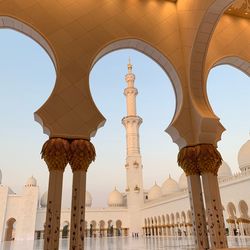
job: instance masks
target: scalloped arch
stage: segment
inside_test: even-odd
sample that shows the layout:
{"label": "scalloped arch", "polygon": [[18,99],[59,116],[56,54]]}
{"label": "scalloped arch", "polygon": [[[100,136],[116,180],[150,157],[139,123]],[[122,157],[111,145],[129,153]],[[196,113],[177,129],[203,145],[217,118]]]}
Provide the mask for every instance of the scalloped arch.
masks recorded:
{"label": "scalloped arch", "polygon": [[93,61],[91,65],[90,71],[99,60],[106,55],[111,52],[122,49],[133,49],[140,52],[144,54],[156,62],[164,71],[170,79],[175,93],[176,101],[176,106],[174,115],[172,121],[177,117],[182,105],[183,97],[183,93],[180,78],[177,71],[174,66],[172,62],[165,57],[161,52],[148,43],[140,39],[128,38],[129,39],[124,39],[113,42],[107,45],[98,52]]}

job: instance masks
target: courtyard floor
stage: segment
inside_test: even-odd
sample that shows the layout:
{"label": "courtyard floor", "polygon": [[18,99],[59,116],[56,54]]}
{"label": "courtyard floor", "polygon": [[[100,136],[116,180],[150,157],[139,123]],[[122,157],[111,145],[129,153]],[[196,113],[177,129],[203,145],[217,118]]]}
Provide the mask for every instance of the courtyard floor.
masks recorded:
{"label": "courtyard floor", "polygon": [[[164,249],[173,250],[194,250],[193,239],[191,238],[187,239],[187,237],[147,237],[141,238],[119,237],[109,237],[105,238],[85,238],[85,250],[166,250]],[[18,241],[4,242],[0,242],[0,250],[43,250],[43,240],[38,240],[36,241]],[[250,237],[244,237],[244,243],[241,238],[235,237],[228,237],[228,242],[230,247],[250,247]],[[69,243],[68,239],[64,239],[60,241],[60,250],[65,250],[69,249]]]}
{"label": "courtyard floor", "polygon": [[[145,238],[113,237],[106,238],[85,238],[85,250],[158,250],[169,249],[167,250],[181,249],[185,250],[188,249],[192,250],[195,248],[191,246],[187,246],[187,242],[184,243],[182,240],[178,240],[170,239],[165,237]],[[43,243],[42,240],[39,240],[34,242],[30,241],[16,241],[0,243],[0,250],[42,250]],[[69,243],[67,239],[63,239],[60,243],[60,250],[64,250],[69,249]]]}

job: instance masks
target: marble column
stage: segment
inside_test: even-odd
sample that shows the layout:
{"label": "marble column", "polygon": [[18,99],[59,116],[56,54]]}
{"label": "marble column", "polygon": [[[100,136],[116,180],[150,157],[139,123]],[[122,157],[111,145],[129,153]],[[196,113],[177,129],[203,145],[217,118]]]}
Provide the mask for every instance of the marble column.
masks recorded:
{"label": "marble column", "polygon": [[223,212],[217,175],[218,170],[222,162],[222,159],[220,154],[215,147],[211,144],[202,144],[196,146],[199,153],[198,152],[197,160],[202,179],[206,208],[208,224],[208,229],[210,240],[210,249],[223,248],[227,248],[227,242],[226,233],[223,215]]}
{"label": "marble column", "polygon": [[61,205],[63,174],[63,173],[68,161],[69,144],[67,140],[59,138],[52,138],[45,142],[43,146],[41,154],[48,167],[49,171],[49,178],[48,197],[47,206],[45,227],[44,238],[44,250],[58,250],[59,248],[60,227]]}
{"label": "marble column", "polygon": [[198,167],[197,158],[197,150],[195,146],[189,146],[181,149],[178,155],[178,165],[182,167],[187,177],[189,198],[192,216],[192,221],[195,238],[196,249],[202,250],[209,249],[208,236],[207,234],[206,219],[202,192],[200,175]]}
{"label": "marble column", "polygon": [[80,250],[84,249],[84,239],[85,217],[85,204],[86,182],[86,173],[88,168],[90,164],[95,158],[95,151],[94,147],[90,141],[86,140],[79,139],[77,140],[73,140],[70,145],[70,153],[69,162],[72,169],[73,175],[72,195],[71,214],[71,220],[70,243],[70,250]]}

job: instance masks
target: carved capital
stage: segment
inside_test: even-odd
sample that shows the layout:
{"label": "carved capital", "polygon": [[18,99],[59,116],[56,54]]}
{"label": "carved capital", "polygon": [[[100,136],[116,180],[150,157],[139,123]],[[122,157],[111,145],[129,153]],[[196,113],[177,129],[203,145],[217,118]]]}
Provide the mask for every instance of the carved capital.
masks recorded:
{"label": "carved capital", "polygon": [[187,176],[200,174],[199,173],[199,170],[197,164],[197,157],[196,150],[195,146],[189,146],[181,149],[178,155],[178,164],[184,171]]}
{"label": "carved capital", "polygon": [[54,170],[60,170],[64,171],[65,168],[68,163],[68,158],[69,148],[70,148],[68,140],[60,138],[51,138],[45,142],[42,148],[41,154],[41,158],[45,161],[49,169],[49,171]]}
{"label": "carved capital", "polygon": [[87,171],[88,168],[91,162],[95,160],[96,152],[95,154],[95,149],[93,145],[90,141],[81,139],[76,139],[72,141],[70,145],[70,150],[69,163],[71,166],[73,172],[77,170],[83,170]]}
{"label": "carved capital", "polygon": [[190,146],[181,149],[178,155],[178,165],[182,167],[187,176],[192,175],[206,173],[212,173],[216,175],[217,175],[218,170],[222,162],[222,159],[220,154],[216,148],[211,144],[198,144],[200,145]]}
{"label": "carved capital", "polygon": [[201,174],[204,173],[212,173],[215,175],[217,175],[218,170],[220,166],[222,163],[222,158],[220,154],[216,148],[211,144],[201,144],[196,146],[197,148],[197,161],[199,169]]}

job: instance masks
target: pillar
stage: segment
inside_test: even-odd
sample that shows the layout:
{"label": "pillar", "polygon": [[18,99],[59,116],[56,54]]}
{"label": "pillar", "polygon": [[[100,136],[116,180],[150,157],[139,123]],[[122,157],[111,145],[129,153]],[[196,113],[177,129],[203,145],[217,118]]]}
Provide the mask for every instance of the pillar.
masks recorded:
{"label": "pillar", "polygon": [[49,178],[48,197],[47,206],[45,227],[44,238],[44,250],[58,250],[59,248],[60,227],[61,205],[63,174],[64,170],[68,162],[69,144],[67,140],[59,138],[52,138],[45,142],[43,146],[41,154],[48,167],[49,171]]}
{"label": "pillar", "polygon": [[192,221],[195,239],[196,248],[200,250],[204,250],[209,248],[208,238],[206,224],[206,219],[204,206],[202,190],[201,186],[200,173],[198,168],[197,157],[197,150],[195,146],[189,146],[181,149],[178,155],[178,165],[182,167],[187,177],[189,198],[192,216]]}
{"label": "pillar", "polygon": [[86,140],[79,139],[77,140],[73,140],[70,145],[70,153],[69,162],[72,169],[73,175],[72,195],[71,214],[71,223],[70,240],[70,250],[80,250],[84,249],[84,239],[85,217],[85,204],[86,182],[86,173],[88,168],[90,164],[95,158],[95,151],[94,147],[90,141]]}
{"label": "pillar", "polygon": [[204,194],[206,206],[208,225],[208,229],[210,240],[210,249],[223,248],[227,248],[227,242],[226,233],[223,215],[223,212],[217,175],[218,170],[222,162],[222,158],[220,154],[215,147],[211,144],[202,144],[196,146],[199,153],[198,152],[197,160],[202,179]]}

